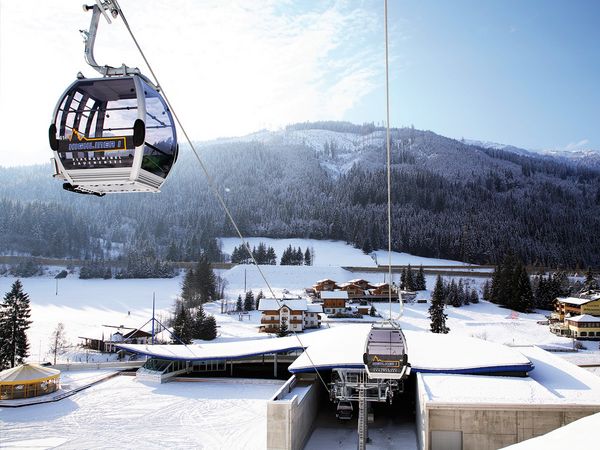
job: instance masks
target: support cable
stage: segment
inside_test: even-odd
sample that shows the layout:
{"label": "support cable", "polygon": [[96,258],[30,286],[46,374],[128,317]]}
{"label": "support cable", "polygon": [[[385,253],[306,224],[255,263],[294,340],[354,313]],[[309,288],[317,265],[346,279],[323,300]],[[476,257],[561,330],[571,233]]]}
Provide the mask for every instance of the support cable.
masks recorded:
{"label": "support cable", "polygon": [[[214,180],[203,161],[200,157],[193,143],[167,96],[156,75],[133,33],[123,12],[117,0],[112,0],[117,8],[125,26],[151,74],[155,81],[157,87],[161,93],[179,126],[196,159],[197,160],[210,188],[226,214],[236,233],[242,242],[244,247],[250,256],[262,279],[266,285],[271,295],[281,309],[282,305],[276,296],[263,271],[260,267],[251,251],[248,243],[244,237],[228,208]],[[311,357],[306,346],[304,346],[298,334],[293,330],[291,330],[293,334],[303,349],[318,377],[329,394],[329,388],[318,370]]]}

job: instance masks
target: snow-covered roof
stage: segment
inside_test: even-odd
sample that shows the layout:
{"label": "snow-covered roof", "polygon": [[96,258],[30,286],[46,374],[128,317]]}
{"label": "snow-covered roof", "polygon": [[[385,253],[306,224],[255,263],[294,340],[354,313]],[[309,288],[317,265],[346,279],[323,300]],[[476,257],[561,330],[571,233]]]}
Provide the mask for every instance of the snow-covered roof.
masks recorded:
{"label": "snow-covered roof", "polygon": [[36,364],[24,364],[1,372],[0,373],[0,384],[7,384],[30,383],[40,382],[59,375],[61,371],[54,369],[40,366]]}
{"label": "snow-covered roof", "polygon": [[566,303],[580,306],[596,300],[600,299],[600,297],[598,298],[589,298],[569,297],[560,297],[556,300],[562,303]]}
{"label": "snow-covered roof", "polygon": [[[367,336],[371,327],[367,324],[351,324],[312,332],[299,336],[290,336],[283,338],[260,339],[187,345],[143,345],[119,344],[118,347],[137,353],[164,359],[196,360],[211,359],[233,359],[269,353],[279,353],[305,347],[306,351],[297,358],[289,367],[290,372],[313,372],[315,368],[326,370],[333,367],[350,367],[363,368],[363,354]],[[414,372],[466,373],[515,372],[523,372],[532,370],[533,366],[527,357],[514,349],[498,344],[472,338],[410,331],[405,331],[409,358]]]}
{"label": "snow-covered roof", "polygon": [[528,358],[536,368],[530,372],[528,377],[466,376],[447,374],[419,374],[425,393],[427,402],[450,404],[457,403],[464,404],[485,403],[511,405],[535,404],[556,405],[571,404],[600,405],[600,377],[542,349],[533,347],[519,347],[517,352]]}
{"label": "snow-covered roof", "polygon": [[[408,359],[414,372],[464,373],[523,372],[531,370],[533,367],[527,357],[510,347],[478,339],[448,334],[436,334],[406,330],[405,334],[408,351]],[[298,357],[289,367],[290,372],[314,372],[313,364],[321,369],[336,367],[350,367],[363,368],[363,354],[368,333],[371,327],[367,324],[352,324],[311,333],[304,338],[309,347],[307,351]],[[311,341],[319,338],[319,342],[326,342],[327,345],[310,346]]]}
{"label": "snow-covered roof", "polygon": [[320,313],[324,312],[323,311],[323,309],[322,305],[318,304],[308,304],[307,307],[307,312]]}
{"label": "snow-covered roof", "polygon": [[285,305],[292,310],[301,311],[307,311],[307,299],[278,299],[280,300],[272,299],[266,299],[264,298],[260,300],[258,310],[261,311],[274,311],[278,310]]}
{"label": "snow-covered roof", "polygon": [[588,314],[582,314],[584,315],[579,315],[567,318],[568,321],[579,322],[589,322],[600,323],[600,317],[596,317]]}
{"label": "snow-covered roof", "polygon": [[316,284],[329,283],[334,283],[335,285],[335,281],[330,279],[329,279],[325,278],[327,279],[322,279],[317,281]]}
{"label": "snow-covered roof", "polygon": [[580,449],[589,448],[591,443],[596,442],[598,438],[598,429],[600,429],[600,413],[596,413],[567,424],[548,433],[504,448],[504,450],[535,450],[544,449],[548,450],[561,449]]}
{"label": "snow-covered roof", "polygon": [[320,295],[321,299],[348,299],[348,292],[344,291],[322,291]]}

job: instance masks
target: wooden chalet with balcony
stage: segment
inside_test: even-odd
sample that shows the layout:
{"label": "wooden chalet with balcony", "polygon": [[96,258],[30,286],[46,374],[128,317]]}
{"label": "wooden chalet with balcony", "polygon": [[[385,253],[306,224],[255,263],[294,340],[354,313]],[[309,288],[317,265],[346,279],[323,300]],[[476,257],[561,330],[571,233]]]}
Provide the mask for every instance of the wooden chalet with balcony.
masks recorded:
{"label": "wooden chalet with balcony", "polygon": [[366,298],[371,301],[387,301],[390,297],[390,290],[391,292],[391,297],[392,301],[398,301],[399,297],[398,292],[392,287],[390,287],[389,283],[379,283],[375,285],[374,284],[374,288],[369,290],[369,294]]}
{"label": "wooden chalet with balcony", "polygon": [[346,311],[347,303],[349,297],[346,291],[337,290],[335,291],[325,291],[320,293],[320,296],[323,302],[323,312],[326,314],[334,314],[344,312]]}
{"label": "wooden chalet with balcony", "polygon": [[330,279],[324,279],[317,281],[315,285],[313,285],[315,292],[329,291],[333,291],[334,290],[339,289],[339,287],[335,281]]}
{"label": "wooden chalet with balcony", "polygon": [[286,299],[278,300],[264,298],[260,300],[258,310],[262,313],[259,331],[271,333],[275,333],[279,331],[283,323],[286,323],[289,331],[300,332],[310,328],[319,328],[321,324],[320,319],[320,315],[323,311],[322,306],[310,303],[305,299]]}
{"label": "wooden chalet with balcony", "polygon": [[344,291],[348,293],[348,299],[361,299],[365,298],[366,292],[365,294],[365,289],[356,284],[350,282],[346,282],[348,283],[343,283],[339,285],[340,291]]}
{"label": "wooden chalet with balcony", "polygon": [[551,321],[564,321],[567,317],[587,314],[593,316],[600,316],[600,293],[596,292],[590,292],[579,297],[560,297],[555,300],[554,305],[555,310],[551,315]]}
{"label": "wooden chalet with balcony", "polygon": [[366,280],[362,279],[353,279],[348,282],[348,283],[353,284],[364,290],[373,289],[375,286],[370,283]]}

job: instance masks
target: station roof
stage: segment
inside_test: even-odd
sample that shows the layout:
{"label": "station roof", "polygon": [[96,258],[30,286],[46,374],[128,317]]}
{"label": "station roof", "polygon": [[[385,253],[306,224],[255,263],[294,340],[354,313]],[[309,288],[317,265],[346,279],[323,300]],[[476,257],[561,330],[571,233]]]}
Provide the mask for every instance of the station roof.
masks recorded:
{"label": "station roof", "polygon": [[531,347],[520,347],[518,351],[528,358],[535,366],[535,370],[531,371],[528,377],[471,376],[467,377],[449,374],[420,374],[426,401],[435,404],[470,404],[517,405],[600,405],[600,377],[540,348],[533,346]]}
{"label": "station roof", "polygon": [[[363,354],[368,333],[371,328],[369,324],[349,324],[298,335],[300,341],[294,336],[187,345],[142,345],[120,344],[119,347],[132,352],[163,359],[194,360],[219,359],[236,359],[263,354],[280,353],[293,350],[306,349],[289,367],[291,373],[314,372],[315,367],[320,370],[328,370],[334,368],[363,368]],[[428,373],[454,373],[473,374],[503,372],[528,372],[533,369],[533,364],[521,353],[506,346],[472,338],[412,331],[405,331],[408,351],[408,357],[414,371]]]}

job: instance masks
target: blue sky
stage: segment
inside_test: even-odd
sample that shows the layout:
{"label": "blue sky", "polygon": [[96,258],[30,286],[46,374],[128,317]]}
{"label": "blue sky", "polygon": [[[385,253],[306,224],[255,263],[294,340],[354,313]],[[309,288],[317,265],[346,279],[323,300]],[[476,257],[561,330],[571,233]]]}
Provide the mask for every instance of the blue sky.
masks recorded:
{"label": "blue sky", "polygon": [[[383,0],[305,0],[169,0],[120,0],[120,4],[175,107],[194,140],[243,135],[264,128],[275,129],[300,120],[347,120],[359,123],[384,120]],[[600,149],[600,1],[521,0],[425,1],[389,0],[390,19],[392,124],[432,130],[442,135],[506,143],[533,149]],[[48,161],[47,131],[55,101],[81,70],[87,77],[96,75],[83,61],[83,45],[78,30],[88,27],[90,15],[81,11],[80,1],[0,0],[0,134],[26,126],[30,132],[27,144],[17,152],[0,152],[0,165],[16,165]],[[119,19],[112,25],[101,22],[95,55],[101,64],[138,66],[148,73]]]}
{"label": "blue sky", "polygon": [[[393,122],[429,129],[446,136],[471,138],[506,143],[535,149],[550,148],[600,148],[600,1],[501,1],[390,1],[391,19],[396,33],[394,37]],[[362,106],[374,111],[382,100],[380,91],[374,91],[348,116],[353,120],[359,120]]]}

